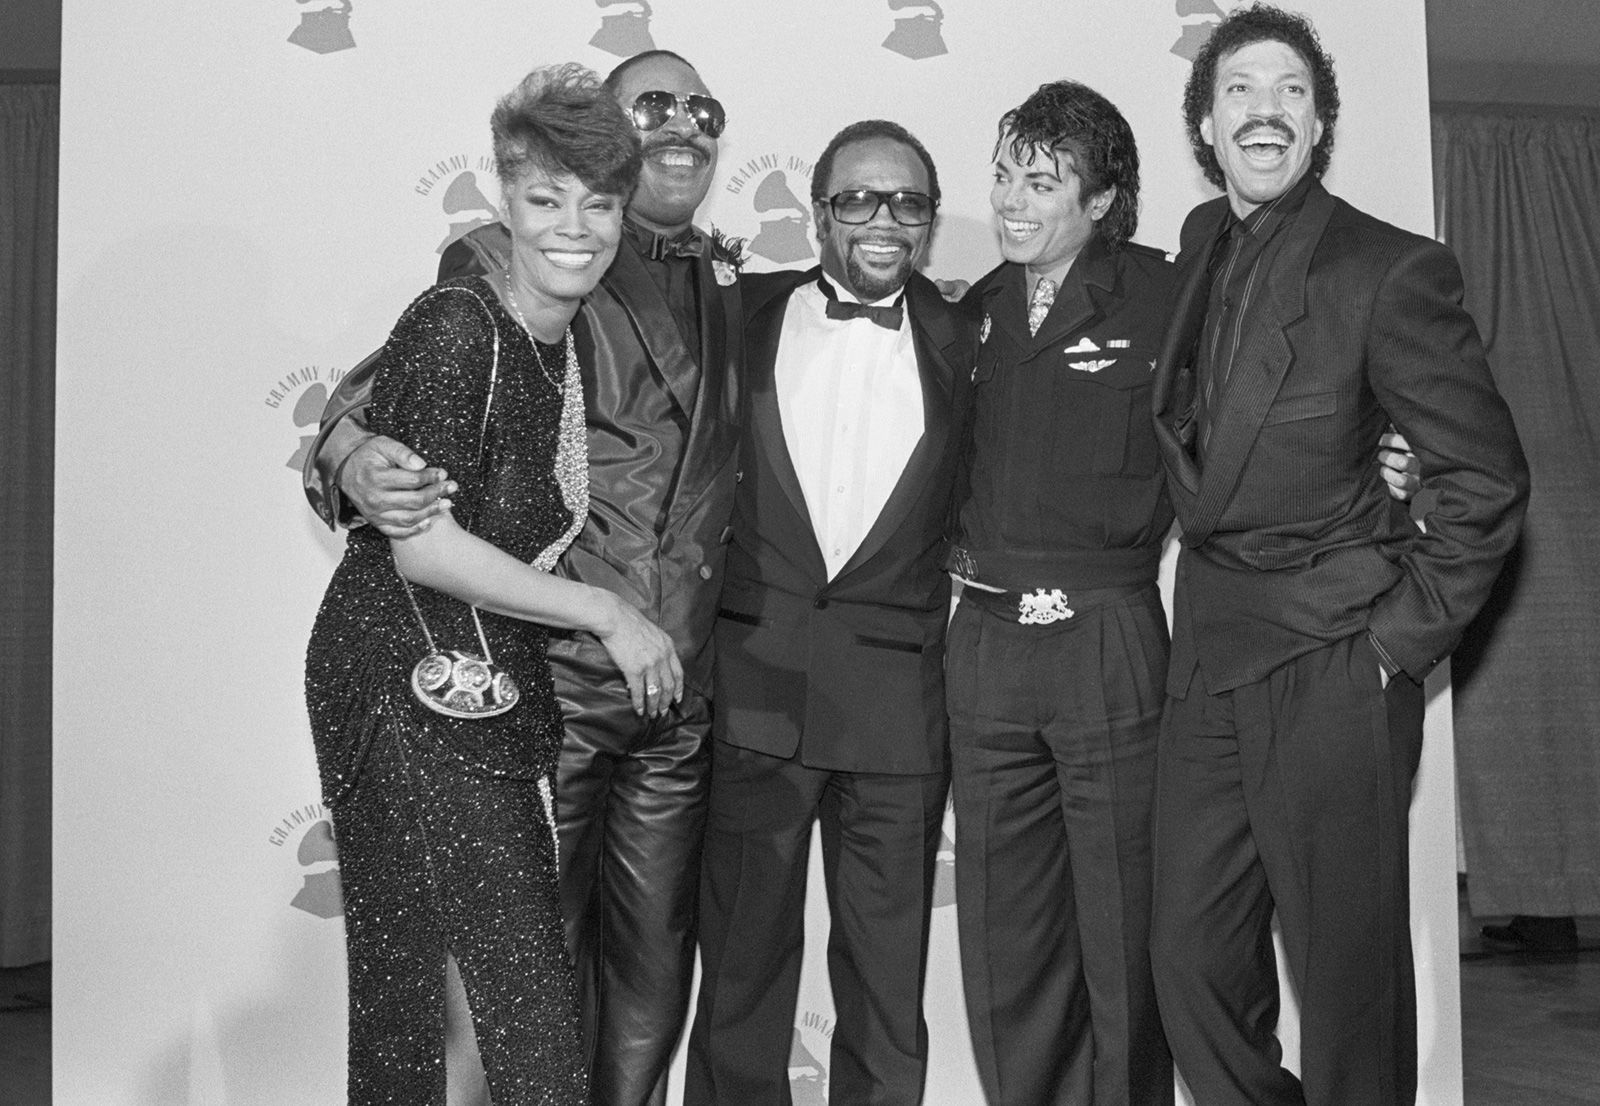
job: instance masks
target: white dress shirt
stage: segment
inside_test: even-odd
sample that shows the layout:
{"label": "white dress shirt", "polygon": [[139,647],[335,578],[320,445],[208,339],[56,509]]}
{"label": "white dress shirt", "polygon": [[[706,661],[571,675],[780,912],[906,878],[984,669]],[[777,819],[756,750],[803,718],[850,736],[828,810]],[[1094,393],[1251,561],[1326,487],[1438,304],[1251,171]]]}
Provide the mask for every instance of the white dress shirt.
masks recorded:
{"label": "white dress shirt", "polygon": [[[786,310],[775,365],[775,386],[785,440],[831,580],[850,559],[879,515],[924,431],[923,397],[908,313],[896,331],[867,319],[835,320],[825,317],[826,297],[815,282],[795,288]],[[898,293],[877,303],[892,304]]]}

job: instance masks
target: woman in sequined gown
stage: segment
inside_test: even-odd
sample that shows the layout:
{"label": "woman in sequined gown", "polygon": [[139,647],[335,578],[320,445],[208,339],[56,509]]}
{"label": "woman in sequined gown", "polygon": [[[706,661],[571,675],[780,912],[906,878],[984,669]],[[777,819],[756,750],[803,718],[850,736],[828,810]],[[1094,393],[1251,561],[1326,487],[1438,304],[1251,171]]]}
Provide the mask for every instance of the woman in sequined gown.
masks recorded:
{"label": "woman in sequined gown", "polygon": [[[668,636],[610,592],[551,576],[549,570],[583,524],[588,505],[582,388],[569,323],[616,254],[623,208],[641,166],[636,132],[592,73],[575,65],[535,71],[499,103],[493,117],[495,155],[513,247],[506,271],[442,282],[410,305],[387,342],[370,409],[371,429],[403,441],[449,473],[459,487],[449,510],[422,533],[390,541],[371,527],[354,530],[321,605],[307,654],[307,699],[325,799],[333,814],[344,897],[349,979],[349,1102],[441,1104],[445,1101],[444,992],[447,958],[458,966],[495,1106],[585,1106],[587,1094],[574,981],[559,908],[552,798],[562,727],[545,653],[546,626],[594,632],[629,679],[664,699],[677,696],[683,677]],[[508,713],[457,719],[431,710],[412,692],[412,668],[430,651],[423,626],[441,649],[484,653],[517,682],[521,696]]]}

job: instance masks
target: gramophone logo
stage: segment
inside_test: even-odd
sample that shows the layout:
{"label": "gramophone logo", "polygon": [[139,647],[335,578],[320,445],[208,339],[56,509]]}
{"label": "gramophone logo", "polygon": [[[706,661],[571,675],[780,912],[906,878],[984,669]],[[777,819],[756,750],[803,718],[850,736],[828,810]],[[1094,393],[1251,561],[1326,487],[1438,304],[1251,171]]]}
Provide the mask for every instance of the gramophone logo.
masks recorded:
{"label": "gramophone logo", "polygon": [[784,265],[811,259],[816,255],[808,230],[811,220],[809,204],[801,196],[808,193],[813,164],[798,157],[769,154],[750,160],[734,172],[725,186],[725,191],[733,196],[747,197],[752,220],[739,228],[742,232],[752,225],[756,228],[746,235],[750,252],[776,264]]}
{"label": "gramophone logo", "polygon": [[831,1021],[811,1011],[805,1011],[793,1030],[788,1069],[792,1106],[828,1106],[828,1070],[827,1063],[834,1026]]}
{"label": "gramophone logo", "polygon": [[1179,37],[1170,48],[1170,52],[1192,63],[1197,54],[1207,41],[1225,14],[1212,0],[1175,0],[1175,11],[1178,16],[1185,19]]}
{"label": "gramophone logo", "polygon": [[647,0],[595,0],[596,5],[602,8],[624,7],[628,10],[603,15],[599,28],[589,41],[590,45],[624,59],[657,48],[649,29],[652,10]]}
{"label": "gramophone logo", "polygon": [[356,45],[350,30],[350,16],[354,5],[348,0],[295,0],[300,5],[316,5],[302,10],[299,24],[289,35],[287,41],[315,53],[324,54],[350,49]]}
{"label": "gramophone logo", "polygon": [[437,195],[441,210],[448,224],[444,235],[435,252],[441,255],[448,246],[474,229],[498,221],[497,204],[486,195],[483,187],[494,181],[494,165],[491,156],[481,155],[474,159],[466,155],[456,155],[437,162],[419,176],[414,188],[416,194],[426,197]]}
{"label": "gramophone logo", "polygon": [[893,28],[881,46],[911,60],[921,60],[949,53],[941,32],[944,16],[941,6],[933,0],[887,0],[890,11],[900,12],[912,9],[924,9],[914,14],[902,16],[895,19]]}
{"label": "gramophone logo", "polygon": [[342,916],[343,908],[336,849],[331,823],[321,805],[313,803],[299,808],[280,820],[269,836],[270,843],[278,849],[294,843],[296,860],[300,869],[301,885],[289,902],[292,907],[325,920]]}
{"label": "gramophone logo", "polygon": [[307,451],[316,435],[322,413],[332,389],[344,375],[346,369],[325,369],[316,365],[307,365],[293,371],[276,381],[269,389],[264,401],[267,407],[276,410],[287,408],[299,433],[297,447],[285,462],[286,467],[300,471]]}

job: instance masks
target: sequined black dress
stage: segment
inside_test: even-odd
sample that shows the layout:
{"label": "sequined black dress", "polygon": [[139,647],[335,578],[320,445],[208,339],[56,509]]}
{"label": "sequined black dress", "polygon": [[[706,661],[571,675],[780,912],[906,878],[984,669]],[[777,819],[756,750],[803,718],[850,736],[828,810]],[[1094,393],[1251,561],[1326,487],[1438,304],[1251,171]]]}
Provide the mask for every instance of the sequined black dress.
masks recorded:
{"label": "sequined black dress", "polygon": [[[562,730],[540,626],[484,612],[480,618],[495,660],[520,684],[521,700],[510,712],[493,718],[457,719],[432,712],[412,696],[409,673],[428,648],[393,563],[389,542],[372,528],[354,529],[320,608],[307,654],[307,698],[325,801],[332,810],[343,884],[349,969],[349,1102],[443,1104],[443,983],[446,952],[458,959],[495,1105],[580,1106],[587,1100],[574,977],[562,935],[551,803]],[[543,347],[544,360],[481,277],[441,283],[414,301],[390,336],[369,409],[372,429],[406,443],[460,484],[452,511],[463,527],[517,557],[547,570],[576,534],[588,509],[582,394],[575,361],[555,347]],[[438,646],[481,653],[468,605],[416,584],[411,589]]]}

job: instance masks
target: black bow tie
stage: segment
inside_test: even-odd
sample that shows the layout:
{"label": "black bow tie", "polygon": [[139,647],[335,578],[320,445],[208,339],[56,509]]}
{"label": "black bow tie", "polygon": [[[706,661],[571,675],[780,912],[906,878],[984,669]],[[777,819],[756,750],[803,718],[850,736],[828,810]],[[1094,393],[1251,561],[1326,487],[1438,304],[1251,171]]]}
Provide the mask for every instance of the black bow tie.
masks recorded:
{"label": "black bow tie", "polygon": [[893,304],[880,306],[850,301],[841,301],[835,290],[825,277],[819,275],[818,284],[827,301],[825,311],[827,318],[837,320],[865,318],[882,327],[896,331],[900,329],[903,316],[903,292]]}
{"label": "black bow tie", "polygon": [[670,237],[652,233],[646,253],[651,261],[661,261],[670,257],[683,258],[698,258],[704,253],[704,238],[693,230],[687,230],[676,236]]}

